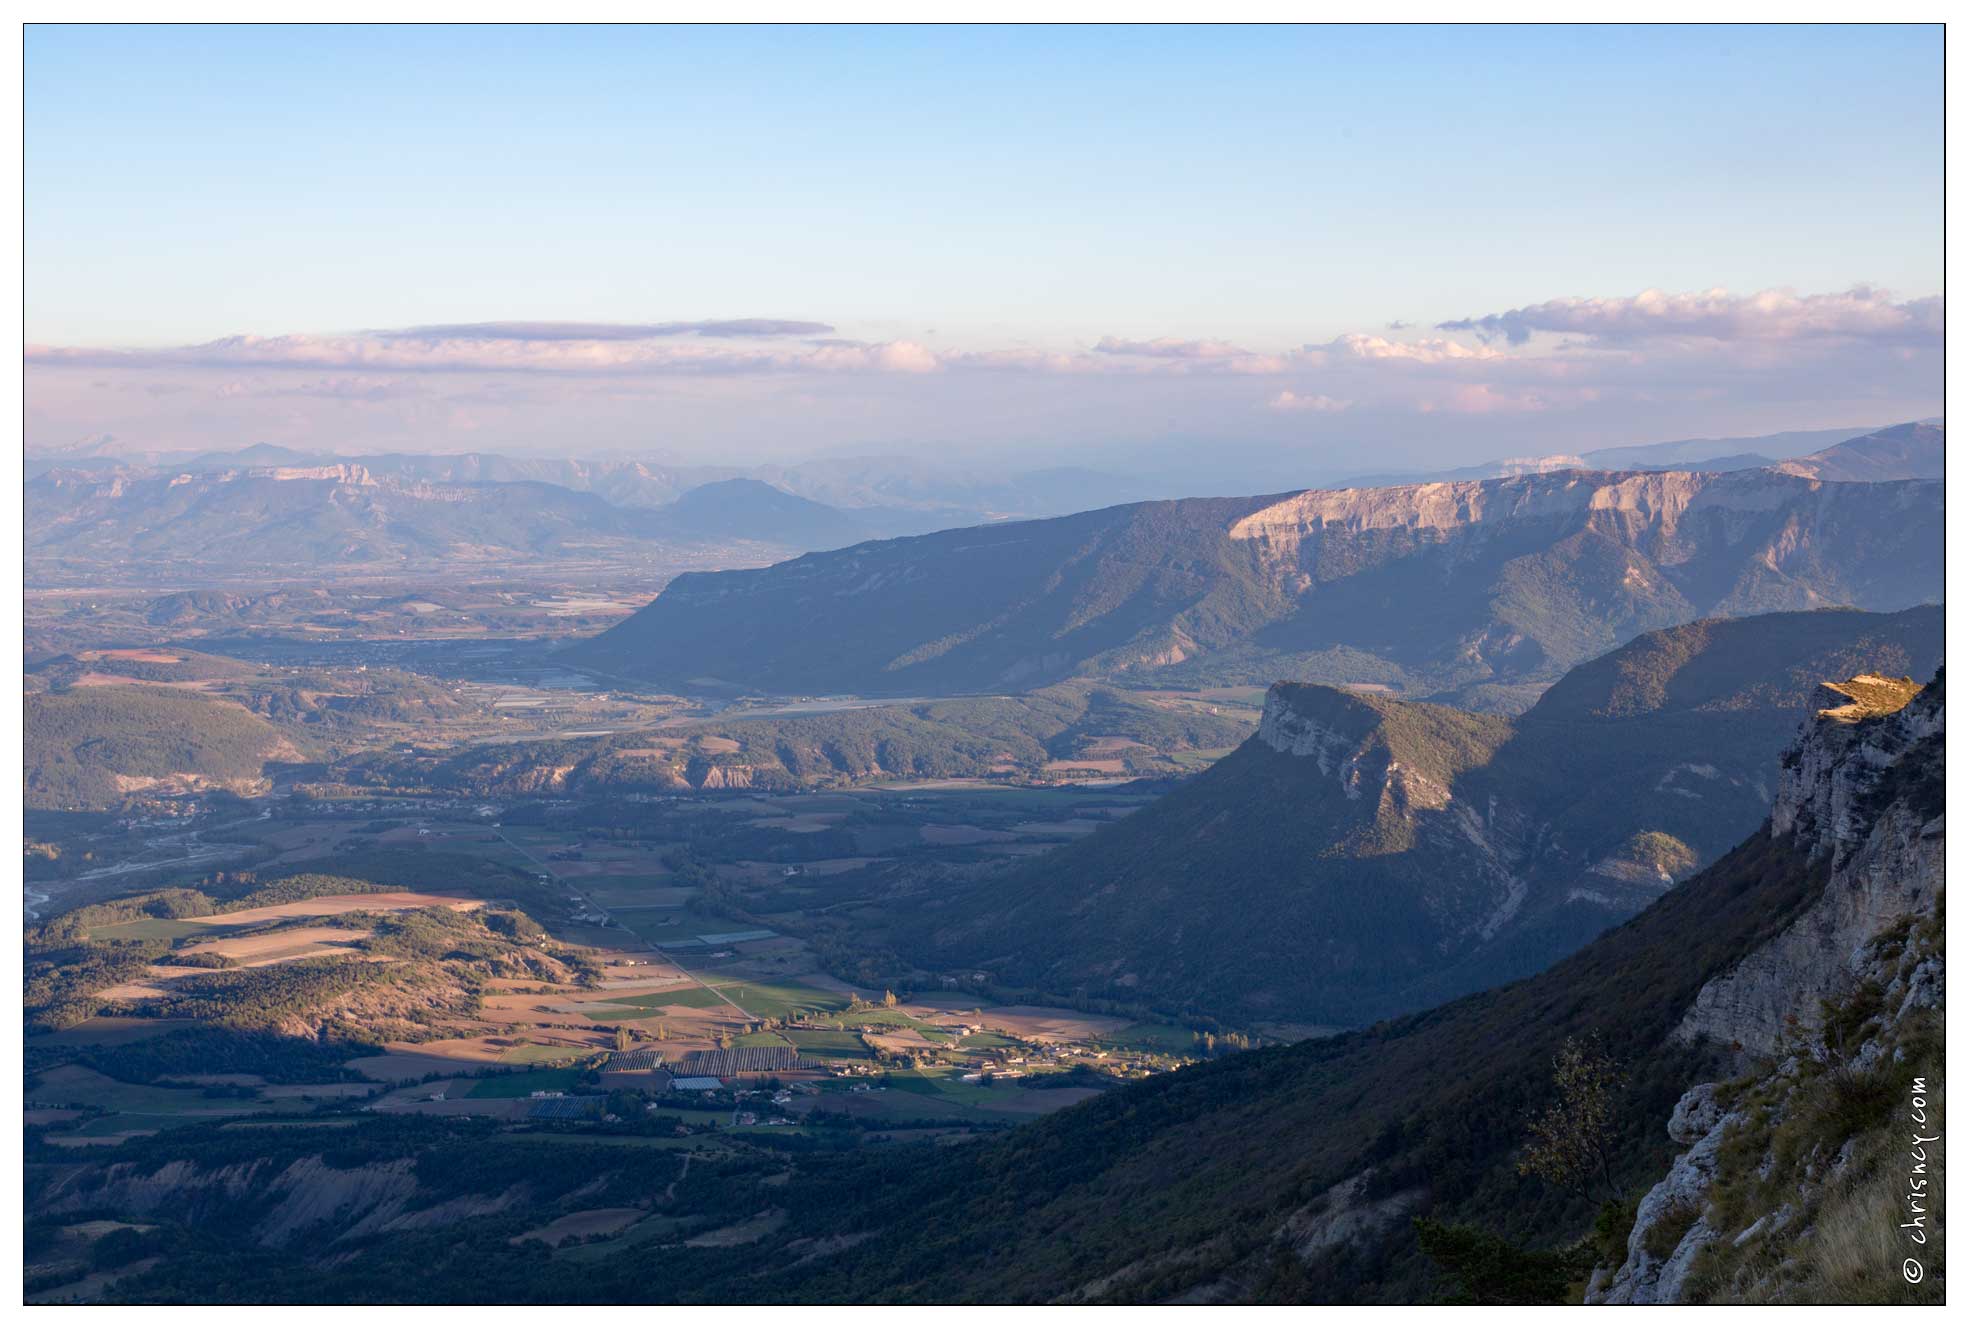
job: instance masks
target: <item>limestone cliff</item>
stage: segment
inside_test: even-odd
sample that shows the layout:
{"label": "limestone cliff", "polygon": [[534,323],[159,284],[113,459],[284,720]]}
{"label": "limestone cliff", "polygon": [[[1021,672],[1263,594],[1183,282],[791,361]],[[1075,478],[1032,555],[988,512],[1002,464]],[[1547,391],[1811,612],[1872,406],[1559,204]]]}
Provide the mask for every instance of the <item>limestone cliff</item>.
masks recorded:
{"label": "limestone cliff", "polygon": [[1675,1037],[1723,1044],[1746,1054],[1750,1069],[1734,1081],[1693,1086],[1672,1113],[1667,1133],[1686,1150],[1639,1203],[1621,1265],[1596,1271],[1587,1300],[1610,1303],[1929,1300],[1941,1277],[1938,1213],[1928,1201],[1922,1136],[1929,1111],[1940,1122],[1944,964],[1940,918],[1944,847],[1943,686],[1865,675],[1829,687],[1830,700],[1785,759],[1770,835],[1788,837],[1827,873],[1821,896],[1783,931],[1701,989]]}
{"label": "limestone cliff", "polygon": [[1913,682],[1864,675],[1829,687],[1832,700],[1782,763],[1770,834],[1794,836],[1812,860],[1827,863],[1832,874],[1823,896],[1804,917],[1703,990],[1677,1032],[1683,1040],[1707,1039],[1762,1055],[1775,1054],[1797,1023],[1809,1031],[1818,1019],[1818,1004],[1849,986],[1857,956],[1880,930],[1898,918],[1931,912],[1942,888],[1942,821],[1939,807],[1895,798],[1882,807],[1881,796],[1892,775],[1904,780],[1923,762],[1940,763],[1943,703],[1940,685],[1917,694]]}

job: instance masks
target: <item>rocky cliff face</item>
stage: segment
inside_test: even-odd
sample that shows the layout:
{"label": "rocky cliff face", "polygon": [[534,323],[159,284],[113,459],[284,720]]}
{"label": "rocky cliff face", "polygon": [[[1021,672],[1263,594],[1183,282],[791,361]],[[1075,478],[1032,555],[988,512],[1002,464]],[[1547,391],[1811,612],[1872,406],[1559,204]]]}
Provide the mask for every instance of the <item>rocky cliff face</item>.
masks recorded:
{"label": "rocky cliff face", "polygon": [[1812,860],[1829,863],[1831,874],[1824,896],[1807,914],[1727,974],[1707,985],[1677,1031],[1685,1041],[1706,1039],[1759,1055],[1775,1055],[1789,1036],[1816,1026],[1820,1001],[1838,995],[1849,983],[1865,945],[1895,919],[1932,912],[1941,892],[1943,824],[1939,808],[1882,792],[1893,775],[1906,780],[1915,766],[1939,760],[1944,708],[1940,686],[1919,693],[1912,682],[1865,675],[1829,687],[1831,701],[1782,763],[1770,834],[1794,836]]}
{"label": "rocky cliff face", "polygon": [[1930,1235],[1923,1133],[1929,1104],[1940,1105],[1944,974],[1940,909],[1944,853],[1942,679],[1917,692],[1911,681],[1864,675],[1830,687],[1831,699],[1786,758],[1770,834],[1790,837],[1828,872],[1823,892],[1798,920],[1701,990],[1675,1037],[1719,1042],[1748,1054],[1751,1070],[1735,1081],[1695,1085],[1676,1106],[1667,1133],[1686,1150],[1639,1203],[1622,1264],[1595,1273],[1587,1300],[1605,1303],[1926,1300],[1919,1287],[1930,1269],[1940,1275],[1939,1232]]}

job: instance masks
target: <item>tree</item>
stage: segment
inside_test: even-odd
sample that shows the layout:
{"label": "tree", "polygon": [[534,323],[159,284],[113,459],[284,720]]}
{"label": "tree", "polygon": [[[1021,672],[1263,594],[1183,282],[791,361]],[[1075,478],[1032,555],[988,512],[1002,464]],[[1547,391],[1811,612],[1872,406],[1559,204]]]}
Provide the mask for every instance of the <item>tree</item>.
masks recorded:
{"label": "tree", "polygon": [[630,1046],[631,1042],[630,1030],[625,1026],[617,1026],[614,1033],[613,1040],[614,1050],[621,1051],[627,1050]]}
{"label": "tree", "polygon": [[1519,1175],[1533,1175],[1592,1200],[1618,1201],[1621,1195],[1612,1173],[1611,1150],[1616,1137],[1615,1096],[1626,1077],[1616,1062],[1595,1042],[1568,1036],[1553,1060],[1553,1081],[1559,1099],[1528,1120],[1526,1140],[1518,1165]]}
{"label": "tree", "polygon": [[1418,1244],[1435,1265],[1459,1284],[1458,1293],[1446,1299],[1452,1304],[1516,1305],[1559,1304],[1566,1299],[1572,1263],[1564,1253],[1524,1250],[1495,1235],[1473,1226],[1446,1224],[1427,1218],[1416,1218],[1414,1226]]}
{"label": "tree", "polygon": [[898,999],[893,992],[885,989],[883,1000],[883,1006],[886,1008],[895,1008],[898,1004]]}

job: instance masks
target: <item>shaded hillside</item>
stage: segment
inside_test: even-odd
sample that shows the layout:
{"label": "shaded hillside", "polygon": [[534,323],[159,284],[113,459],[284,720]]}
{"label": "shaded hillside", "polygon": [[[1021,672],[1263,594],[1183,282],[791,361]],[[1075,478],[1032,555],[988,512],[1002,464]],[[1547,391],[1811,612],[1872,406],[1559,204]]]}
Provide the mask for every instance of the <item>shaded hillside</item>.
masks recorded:
{"label": "shaded hillside", "polygon": [[1763,471],[1722,474],[1565,472],[1477,482],[1139,504],[1037,521],[867,544],[760,569],[682,576],[641,612],[576,651],[575,659],[609,673],[676,684],[708,679],[778,692],[947,693],[1030,687],[1082,673],[1179,682],[1267,682],[1279,676],[1388,686],[1412,695],[1548,679],[1644,630],[1702,617],[1846,604],[1887,610],[1940,598],[1941,492],[1938,483],[1833,484]]}
{"label": "shaded hillside", "polygon": [[1942,657],[1942,610],[1924,607],[1887,616],[1841,611],[1704,621],[1651,634],[1571,672],[1517,722],[1313,685],[1275,685],[1259,733],[1228,757],[1144,811],[1004,875],[913,899],[890,929],[899,949],[929,969],[981,969],[1003,984],[1252,1019],[1354,1024],[1413,1009],[1538,970],[1649,903],[1675,880],[1727,850],[1769,813],[1773,761],[1816,702],[1817,680],[1870,668],[1925,677]]}
{"label": "shaded hillside", "polygon": [[299,756],[275,725],[241,707],[170,687],[130,686],[76,688],[65,692],[29,694],[24,701],[24,760],[27,807],[72,809],[112,807],[134,792],[222,787],[245,793],[258,789],[266,761]]}

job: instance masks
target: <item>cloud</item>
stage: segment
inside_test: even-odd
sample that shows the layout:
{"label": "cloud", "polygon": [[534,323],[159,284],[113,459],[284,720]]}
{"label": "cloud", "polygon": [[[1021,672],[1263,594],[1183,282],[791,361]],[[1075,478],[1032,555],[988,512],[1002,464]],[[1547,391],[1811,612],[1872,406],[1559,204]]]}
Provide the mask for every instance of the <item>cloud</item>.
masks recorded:
{"label": "cloud", "polygon": [[1491,384],[1480,383],[1457,386],[1444,393],[1422,399],[1416,409],[1425,414],[1440,412],[1459,415],[1518,414],[1544,412],[1556,404],[1544,394],[1534,391],[1501,389]]}
{"label": "cloud", "polygon": [[1252,354],[1232,343],[1215,340],[1185,340],[1169,337],[1146,340],[1132,340],[1105,335],[1095,344],[1094,351],[1106,355],[1144,357],[1162,359],[1198,361],[1229,360]]}
{"label": "cloud", "polygon": [[420,390],[408,382],[397,379],[379,379],[361,375],[291,381],[281,380],[230,380],[218,386],[217,395],[226,399],[296,397],[351,402],[384,402],[420,395]]}
{"label": "cloud", "polygon": [[1386,328],[1270,347],[1208,337],[1106,335],[1077,345],[1010,341],[956,345],[929,334],[870,341],[836,335],[827,324],[745,319],[627,325],[556,322],[437,324],[379,332],[228,337],[196,345],[142,349],[28,346],[32,433],[56,440],[111,430],[125,436],[302,437],[315,446],[348,433],[349,411],[360,410],[365,437],[420,448],[470,419],[481,431],[648,439],[653,418],[716,440],[721,432],[801,439],[829,411],[833,433],[854,439],[863,423],[892,416],[909,439],[1003,432],[1028,439],[1182,427],[1198,438],[1233,427],[1296,441],[1370,421],[1388,437],[1410,427],[1492,431],[1502,450],[1579,451],[1593,440],[1633,442],[1644,421],[1671,421],[1662,428],[1722,432],[1757,410],[1789,421],[1882,422],[1939,407],[1941,298],[1899,301],[1866,286],[1825,295],[1704,293],[1556,300],[1439,325],[1430,334]]}
{"label": "cloud", "polygon": [[1304,348],[1306,352],[1318,352],[1362,360],[1403,360],[1429,364],[1460,360],[1490,359],[1500,354],[1486,347],[1470,347],[1448,339],[1425,339],[1418,341],[1394,341],[1372,334],[1345,334],[1324,346]]}
{"label": "cloud", "polygon": [[1473,332],[1485,339],[1524,345],[1536,333],[1569,334],[1612,345],[1658,338],[1701,338],[1742,342],[1840,339],[1905,345],[1938,343],[1942,334],[1944,307],[1941,296],[1897,302],[1885,291],[1862,285],[1843,292],[1802,296],[1780,289],[1739,296],[1718,287],[1705,292],[1674,294],[1650,289],[1635,296],[1597,299],[1566,298],[1436,325],[1439,331]]}
{"label": "cloud", "polygon": [[1301,394],[1288,390],[1282,390],[1267,402],[1268,408],[1275,411],[1292,412],[1336,413],[1347,410],[1354,403],[1350,401],[1337,399],[1321,394]]}
{"label": "cloud", "polygon": [[834,331],[833,325],[808,321],[750,318],[742,319],[630,324],[541,321],[516,321],[429,325],[402,329],[374,331],[368,335],[388,340],[407,339],[442,341],[636,341],[685,336],[744,338],[823,335]]}
{"label": "cloud", "polygon": [[750,342],[728,343],[698,338],[584,338],[570,333],[524,338],[516,325],[502,325],[502,336],[413,335],[408,331],[388,334],[235,336],[190,346],[132,350],[30,346],[25,349],[29,363],[127,369],[304,370],[391,373],[420,372],[503,372],[577,374],[690,374],[713,376],[737,373],[879,369],[919,372],[933,355],[914,342],[862,343],[827,340],[796,344]]}

